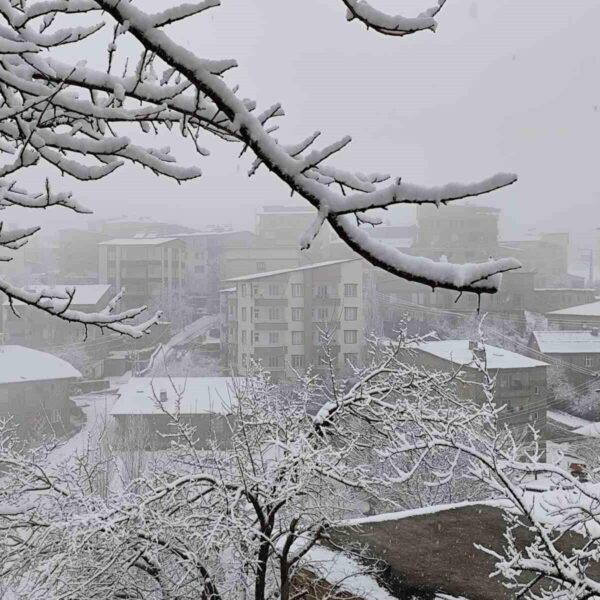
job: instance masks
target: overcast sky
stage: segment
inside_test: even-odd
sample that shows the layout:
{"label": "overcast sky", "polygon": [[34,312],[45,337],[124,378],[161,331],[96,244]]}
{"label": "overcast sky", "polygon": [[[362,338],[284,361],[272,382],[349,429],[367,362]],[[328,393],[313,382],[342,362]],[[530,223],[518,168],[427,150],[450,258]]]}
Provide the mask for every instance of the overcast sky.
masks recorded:
{"label": "overcast sky", "polygon": [[[364,171],[389,172],[411,182],[431,184],[481,179],[498,171],[516,171],[521,180],[510,189],[476,200],[480,203],[504,208],[503,237],[512,238],[545,230],[571,230],[591,233],[600,219],[600,191],[597,166],[600,125],[600,3],[596,0],[466,0],[449,0],[439,19],[438,33],[425,32],[400,39],[382,37],[354,22],[346,23],[341,2],[334,0],[223,0],[223,6],[172,30],[177,39],[207,58],[236,57],[240,67],[228,74],[228,82],[241,84],[241,95],[257,99],[262,109],[279,100],[286,110],[278,137],[292,143],[319,129],[324,144],[351,133],[355,142],[334,161],[339,166]],[[251,227],[255,208],[263,204],[292,202],[286,189],[266,173],[247,179],[248,159],[237,160],[239,148],[208,137],[201,142],[211,150],[212,157],[198,158],[188,144],[174,143],[181,162],[201,161],[204,177],[180,186],[133,168],[124,168],[102,182],[82,185],[72,181],[62,181],[95,211],[96,217],[141,216],[181,222],[200,228],[215,222]],[[372,0],[378,7],[417,11],[427,5],[412,0]],[[410,209],[398,208],[391,217],[398,222],[413,219]],[[163,0],[145,0],[144,6],[164,7]],[[63,221],[70,225],[86,221],[84,217]],[[50,221],[66,216],[53,210]]]}

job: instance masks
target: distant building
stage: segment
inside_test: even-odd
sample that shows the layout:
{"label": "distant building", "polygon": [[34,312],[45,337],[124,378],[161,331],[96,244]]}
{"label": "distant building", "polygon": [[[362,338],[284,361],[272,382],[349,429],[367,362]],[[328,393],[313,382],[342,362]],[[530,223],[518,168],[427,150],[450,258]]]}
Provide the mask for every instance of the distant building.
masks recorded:
{"label": "distant building", "polygon": [[494,208],[477,206],[451,204],[440,209],[435,206],[427,205],[422,205],[417,208],[417,219],[418,231],[416,240],[413,245],[413,253],[435,259],[445,256],[449,262],[477,262],[486,260],[491,256],[498,257],[498,226],[500,211]]}
{"label": "distant building", "polygon": [[[46,348],[84,339],[83,326],[67,322],[52,316],[38,309],[25,304],[18,300],[14,300],[11,308],[8,298],[2,303],[2,328],[5,342],[37,348]],[[105,308],[113,295],[110,284],[85,284],[73,286],[75,291],[70,309],[86,312],[97,312]],[[25,290],[34,291],[52,290],[63,293],[68,286],[63,284],[54,286],[36,285],[25,286]],[[91,327],[88,331],[88,339],[93,339],[102,334],[97,328]]]}
{"label": "distant building", "polygon": [[571,330],[598,328],[600,327],[600,300],[597,301],[558,310],[551,311],[546,314],[549,326],[554,329]]}
{"label": "distant building", "polygon": [[569,381],[576,386],[597,379],[600,374],[600,334],[598,329],[592,329],[587,331],[534,331],[530,344],[534,349],[550,357],[559,364],[563,364],[568,367],[566,373]]}
{"label": "distant building", "polygon": [[537,288],[534,290],[535,312],[543,314],[554,311],[594,302],[595,300],[595,290],[590,288],[570,288]]}
{"label": "distant building", "polygon": [[57,435],[61,435],[71,427],[69,418],[70,414],[69,391],[73,383],[81,377],[80,372],[65,361],[53,355],[17,345],[2,345],[0,349],[0,416],[12,416],[16,424],[27,428],[23,441],[31,440],[44,432],[53,432]]}
{"label": "distant building", "polygon": [[230,258],[228,253],[237,251],[245,257],[256,235],[248,231],[236,231],[216,228],[212,230],[174,234],[172,238],[181,240],[185,245],[186,255],[184,288],[187,302],[198,311],[205,311],[211,313],[217,313],[219,309],[219,292],[221,280],[238,273],[230,274],[227,270],[227,262]]}
{"label": "distant building", "polygon": [[61,280],[68,281],[72,284],[81,283],[96,283],[98,279],[98,244],[109,239],[108,235],[104,233],[87,229],[67,229],[59,231],[58,237],[58,267]]}
{"label": "distant building", "polygon": [[516,258],[522,263],[524,270],[535,271],[535,284],[536,288],[545,287],[567,287],[569,283],[568,267],[569,233],[543,233],[537,240],[511,241],[501,241],[500,246],[503,255]]}
{"label": "distant building", "polygon": [[520,354],[486,344],[482,350],[477,344],[468,340],[445,340],[421,343],[416,346],[415,362],[429,368],[445,371],[455,371],[459,365],[465,374],[464,379],[468,381],[463,390],[468,398],[481,402],[484,398],[484,392],[479,384],[482,380],[482,375],[475,365],[475,358],[485,359],[489,373],[496,377],[495,402],[499,405],[506,405],[505,414],[510,425],[520,429],[530,424],[535,425],[538,430],[543,432],[546,424],[547,383],[546,376],[547,363],[524,356]]}
{"label": "distant building", "polygon": [[182,298],[186,268],[185,243],[177,238],[120,238],[102,242],[98,245],[99,257],[99,282],[109,284],[117,291],[125,287],[127,292],[121,303],[122,307],[129,308],[144,305],[159,306],[168,313],[174,310]]}
{"label": "distant building", "polygon": [[178,414],[182,422],[195,428],[194,436],[198,441],[199,447],[208,448],[213,441],[219,444],[226,444],[230,435],[230,428],[233,424],[232,414],[235,406],[235,379],[225,377],[134,377],[118,389],[118,397],[111,410],[111,415],[116,420],[118,434],[121,440],[136,447],[151,449],[168,447],[178,431],[177,427],[173,422],[172,416]]}
{"label": "distant building", "polygon": [[177,234],[194,232],[195,228],[172,223],[157,222],[149,218],[127,219],[129,218],[118,218],[114,219],[98,220],[90,223],[90,231],[94,231],[104,235],[108,238],[122,238],[155,236],[169,236]]}
{"label": "distant building", "polygon": [[276,378],[292,377],[293,369],[302,370],[311,365],[318,369],[323,367],[326,357],[324,336],[329,340],[329,351],[335,369],[345,368],[348,362],[355,364],[359,362],[364,333],[362,269],[361,260],[349,260],[332,261],[233,278],[227,282],[235,287],[235,292],[227,292],[225,305],[228,327],[229,365],[235,374],[245,375],[252,360],[259,362]]}

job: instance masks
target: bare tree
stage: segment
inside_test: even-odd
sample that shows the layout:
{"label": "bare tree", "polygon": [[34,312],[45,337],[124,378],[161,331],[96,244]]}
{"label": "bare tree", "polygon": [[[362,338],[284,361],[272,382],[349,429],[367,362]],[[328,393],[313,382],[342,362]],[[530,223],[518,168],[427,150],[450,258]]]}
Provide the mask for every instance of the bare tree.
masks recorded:
{"label": "bare tree", "polygon": [[[496,292],[500,273],[520,267],[515,259],[490,260],[479,264],[456,265],[408,255],[381,243],[367,233],[367,227],[381,223],[370,211],[400,204],[441,204],[490,192],[514,183],[516,175],[500,173],[475,184],[450,184],[431,188],[411,184],[389,175],[352,173],[330,164],[330,159],[351,142],[349,135],[319,149],[311,149],[321,132],[316,132],[293,144],[283,143],[273,136],[273,119],[284,114],[279,103],[259,111],[254,101],[237,97],[237,88],[226,82],[226,74],[237,65],[235,60],[210,60],[194,55],[168,34],[171,23],[194,18],[219,5],[219,0],[186,3],[151,15],[128,0],[67,0],[3,2],[0,6],[2,18],[0,52],[0,149],[12,158],[0,167],[0,176],[7,177],[40,163],[84,182],[105,178],[125,163],[141,165],[156,174],[182,182],[202,175],[199,166],[179,167],[168,147],[156,148],[140,145],[131,140],[132,125],[138,125],[143,133],[165,135],[173,129],[190,140],[199,157],[210,153],[199,144],[202,135],[209,133],[224,141],[240,143],[242,153],[250,149],[255,157],[248,174],[263,166],[316,209],[316,219],[300,243],[307,249],[325,221],[354,250],[375,265],[404,278],[429,285],[480,294]],[[71,294],[31,294],[0,279],[0,288],[7,296],[38,307],[62,319],[101,327],[135,336],[141,335],[158,317],[132,328],[124,322],[141,314],[142,308],[120,313],[86,315],[70,309]],[[436,28],[435,17],[445,1],[413,18],[387,15],[362,0],[343,0],[349,21],[355,19],[381,34],[401,36]],[[48,179],[44,191],[32,192],[19,188],[17,182],[1,179],[1,205],[37,208],[60,206],[79,212],[89,212],[67,192],[54,192]],[[112,26],[105,70],[97,70],[85,65],[90,37],[102,43],[103,31]],[[15,249],[37,232],[37,228],[0,232],[0,245]],[[64,56],[77,56],[77,60],[65,63]],[[64,48],[73,45],[78,49],[65,54]],[[116,72],[118,63],[124,65],[122,74]]]}

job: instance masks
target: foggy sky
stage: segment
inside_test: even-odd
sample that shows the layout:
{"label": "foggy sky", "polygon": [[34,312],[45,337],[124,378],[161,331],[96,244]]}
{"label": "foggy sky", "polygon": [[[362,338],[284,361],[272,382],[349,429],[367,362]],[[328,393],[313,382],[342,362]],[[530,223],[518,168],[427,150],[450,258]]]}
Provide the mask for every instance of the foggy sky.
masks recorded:
{"label": "foggy sky", "polygon": [[[513,238],[543,230],[570,230],[591,234],[600,216],[597,169],[600,122],[600,44],[597,33],[600,11],[597,0],[551,0],[546,2],[517,0],[449,1],[439,17],[438,33],[423,32],[401,39],[383,37],[354,22],[346,23],[341,2],[317,0],[223,0],[223,6],[187,23],[170,28],[176,38],[201,55],[213,58],[237,58],[240,67],[226,75],[230,84],[240,83],[240,95],[258,100],[260,110],[280,100],[286,112],[276,136],[286,143],[296,142],[316,130],[322,130],[322,145],[349,133],[355,142],[331,164],[366,172],[387,172],[415,183],[433,184],[481,179],[499,171],[516,171],[521,179],[516,185],[475,202],[504,208],[503,237]],[[236,227],[252,227],[254,209],[265,203],[290,203],[288,190],[266,173],[247,179],[248,158],[237,159],[240,147],[207,137],[200,142],[211,150],[212,157],[198,157],[187,142],[169,140],[182,164],[199,161],[205,174],[197,181],[180,185],[128,166],[102,181],[85,184],[52,173],[53,182],[75,191],[80,199],[95,211],[94,217],[142,216],[173,221],[200,228],[212,223],[230,223]],[[88,217],[72,216],[57,209],[43,215],[49,225],[84,226]],[[373,0],[377,7],[416,11],[425,5],[417,1]],[[395,222],[412,221],[411,209],[396,208],[390,216]],[[145,0],[144,8],[163,8],[165,1]],[[32,181],[49,170],[35,168],[25,178]],[[36,210],[32,221],[44,221]],[[22,214],[14,214],[15,221],[23,223]]]}

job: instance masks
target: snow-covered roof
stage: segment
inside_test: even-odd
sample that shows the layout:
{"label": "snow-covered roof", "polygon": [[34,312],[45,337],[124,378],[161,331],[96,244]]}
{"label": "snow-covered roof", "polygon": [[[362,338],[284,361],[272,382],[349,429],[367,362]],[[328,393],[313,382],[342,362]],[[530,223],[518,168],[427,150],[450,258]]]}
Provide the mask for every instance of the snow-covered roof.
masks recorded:
{"label": "snow-covered roof", "polygon": [[[59,293],[64,296],[66,288],[75,288],[75,293],[71,307],[76,306],[94,306],[100,302],[110,289],[110,285],[106,284],[92,284],[70,285],[63,284],[51,285],[37,285],[32,285],[26,286],[25,290],[38,292],[46,290],[52,293]],[[25,303],[18,300],[13,300],[13,305],[21,305]],[[6,297],[3,303],[5,306],[10,304]]]}
{"label": "snow-covered roof", "polygon": [[199,414],[206,413],[229,414],[231,405],[235,399],[234,385],[236,380],[230,377],[177,377],[173,378],[163,377],[140,377],[131,379],[120,387],[118,393],[119,397],[111,409],[111,415],[142,415],[163,414],[156,401],[160,397],[162,392],[166,393],[165,407],[169,412],[174,411],[179,397],[180,405],[180,414]]}
{"label": "snow-covered roof", "polygon": [[25,347],[13,345],[0,346],[0,384],[69,379],[81,378],[81,373],[67,362],[51,354]]}
{"label": "snow-covered roof", "polygon": [[[415,347],[422,351],[459,365],[468,365],[474,361],[474,356],[473,351],[469,347],[469,340],[445,340],[441,341],[422,342]],[[501,369],[531,368],[534,367],[547,366],[547,363],[533,359],[517,353],[486,344],[485,347],[486,353],[487,367],[492,370]]]}
{"label": "snow-covered roof", "polygon": [[263,272],[227,279],[226,282],[232,282],[252,280],[300,271],[322,268],[338,264],[346,263],[358,260],[360,259],[353,258],[349,259],[344,259],[334,260],[313,264],[290,268],[283,269],[267,272]]}
{"label": "snow-covered roof", "polygon": [[549,315],[562,315],[583,316],[581,317],[590,316],[600,316],[600,301],[596,301],[594,302],[585,304],[562,309],[557,310],[546,313]]}
{"label": "snow-covered roof", "polygon": [[236,291],[236,289],[235,287],[232,287],[228,288],[220,289],[220,293],[231,293]]}
{"label": "snow-covered roof", "polygon": [[590,331],[534,331],[533,335],[541,352],[547,354],[555,354],[600,353],[600,335],[595,335]]}
{"label": "snow-covered roof", "polygon": [[165,244],[170,242],[177,241],[174,237],[145,237],[141,238],[117,238],[101,242],[97,245],[108,246],[120,246],[143,245],[158,245]]}

